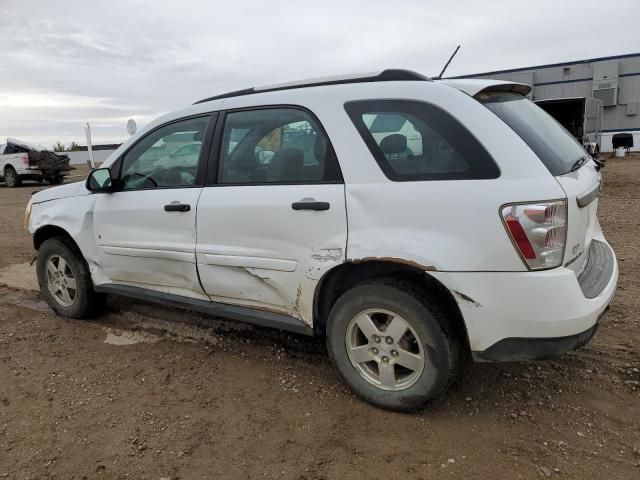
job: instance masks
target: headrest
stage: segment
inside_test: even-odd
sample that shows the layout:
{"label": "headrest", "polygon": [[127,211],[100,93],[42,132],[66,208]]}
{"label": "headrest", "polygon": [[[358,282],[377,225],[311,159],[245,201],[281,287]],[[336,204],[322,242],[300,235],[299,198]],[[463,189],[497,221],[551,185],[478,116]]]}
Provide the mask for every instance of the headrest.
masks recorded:
{"label": "headrest", "polygon": [[274,156],[269,163],[272,166],[277,168],[282,167],[302,167],[304,164],[304,153],[300,150],[296,148],[284,148],[277,152]]}
{"label": "headrest", "polygon": [[317,135],[314,144],[314,156],[318,162],[322,162],[326,158],[327,152],[327,143],[325,139],[322,135]]}
{"label": "headrest", "polygon": [[380,144],[380,148],[384,154],[398,154],[404,152],[407,148],[407,139],[404,135],[398,134],[392,134],[382,139]]}

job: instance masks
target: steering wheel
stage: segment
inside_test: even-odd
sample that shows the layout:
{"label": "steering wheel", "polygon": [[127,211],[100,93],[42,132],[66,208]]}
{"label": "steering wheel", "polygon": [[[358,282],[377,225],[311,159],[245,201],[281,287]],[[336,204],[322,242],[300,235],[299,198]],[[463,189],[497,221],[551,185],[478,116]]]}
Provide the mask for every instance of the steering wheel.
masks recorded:
{"label": "steering wheel", "polygon": [[[196,174],[195,170],[198,168],[195,166],[191,166],[177,165],[167,169],[162,172],[164,179],[169,180],[174,174],[180,174],[185,173],[191,176],[195,181]],[[181,183],[182,181],[182,174],[181,177]]]}
{"label": "steering wheel", "polygon": [[[122,181],[126,186],[130,177],[141,177],[142,182],[143,181],[149,181],[152,185],[154,188],[158,187],[158,183],[151,177],[152,174],[147,175],[136,172],[130,172],[123,176]],[[135,182],[137,181],[135,180],[131,179]]]}

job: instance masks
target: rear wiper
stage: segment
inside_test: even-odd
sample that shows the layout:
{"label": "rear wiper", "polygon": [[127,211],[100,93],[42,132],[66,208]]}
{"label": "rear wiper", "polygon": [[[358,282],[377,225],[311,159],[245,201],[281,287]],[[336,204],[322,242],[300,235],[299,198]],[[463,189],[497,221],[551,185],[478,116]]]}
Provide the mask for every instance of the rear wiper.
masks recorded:
{"label": "rear wiper", "polygon": [[591,157],[590,157],[586,155],[579,158],[579,159],[575,161],[570,170],[570,172],[573,172],[577,170],[588,161]]}
{"label": "rear wiper", "polygon": [[589,160],[592,160],[596,165],[596,172],[605,167],[605,162],[601,160],[595,158],[588,155],[585,155],[577,160],[573,165],[569,171],[572,172],[577,170]]}
{"label": "rear wiper", "polygon": [[596,163],[596,170],[598,171],[603,168],[604,168],[606,164],[605,163],[604,161],[593,157],[590,158]]}

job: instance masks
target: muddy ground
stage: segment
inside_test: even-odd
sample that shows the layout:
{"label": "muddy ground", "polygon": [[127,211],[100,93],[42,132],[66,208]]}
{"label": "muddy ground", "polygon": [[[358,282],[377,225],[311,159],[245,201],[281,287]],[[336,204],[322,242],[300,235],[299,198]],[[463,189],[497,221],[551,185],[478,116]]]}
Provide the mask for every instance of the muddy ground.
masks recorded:
{"label": "muddy ground", "polygon": [[398,414],[379,410],[358,400],[344,388],[329,363],[321,341],[240,325],[113,297],[104,313],[94,321],[75,321],[55,317],[38,296],[24,264],[34,256],[29,236],[22,230],[23,209],[35,184],[13,189],[0,186],[0,273],[6,286],[0,286],[0,478],[37,479],[156,479],[243,478],[322,479],[517,478],[640,479],[640,281],[638,277],[640,218],[640,158],[608,161],[599,211],[603,229],[619,256],[621,272],[618,294],[606,320],[591,344],[556,361],[532,364],[470,365],[462,381],[445,397],[417,414]]}

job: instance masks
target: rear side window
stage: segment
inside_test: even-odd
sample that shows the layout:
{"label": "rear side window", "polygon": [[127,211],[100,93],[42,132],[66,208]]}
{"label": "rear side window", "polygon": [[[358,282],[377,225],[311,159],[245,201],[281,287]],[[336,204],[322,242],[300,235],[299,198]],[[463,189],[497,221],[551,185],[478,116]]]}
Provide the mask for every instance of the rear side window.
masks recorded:
{"label": "rear side window", "polygon": [[568,173],[576,161],[588,154],[569,132],[552,117],[542,109],[518,93],[506,92],[482,92],[475,97],[501,119],[522,138],[554,176],[562,175]]}
{"label": "rear side window", "polygon": [[218,184],[279,184],[302,183],[328,183],[341,181],[341,176],[336,156],[326,135],[314,117],[300,108],[264,108],[226,113],[219,165]]}
{"label": "rear side window", "polygon": [[467,179],[486,179],[497,178],[501,173],[487,151],[469,131],[453,117],[438,107],[424,102],[407,100],[367,100],[346,103],[345,109],[382,170],[389,179],[395,181],[442,180]]}

